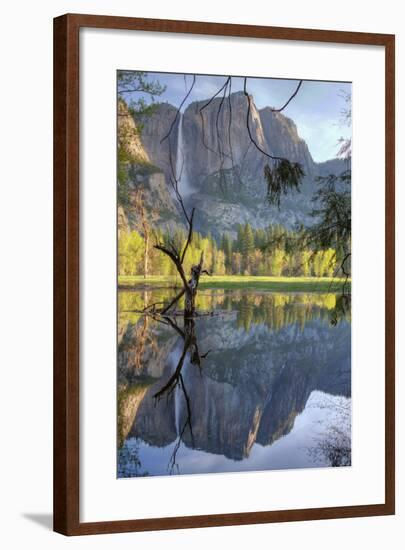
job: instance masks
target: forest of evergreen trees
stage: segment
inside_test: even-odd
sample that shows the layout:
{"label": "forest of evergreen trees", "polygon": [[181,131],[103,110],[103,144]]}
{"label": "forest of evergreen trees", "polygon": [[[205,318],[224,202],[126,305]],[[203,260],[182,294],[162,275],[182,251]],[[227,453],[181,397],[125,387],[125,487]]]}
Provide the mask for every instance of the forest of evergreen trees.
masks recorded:
{"label": "forest of evergreen trees", "polygon": [[[293,276],[316,277],[325,277],[340,276],[336,271],[342,251],[330,248],[314,252],[310,247],[298,246],[301,233],[287,230],[279,225],[271,225],[265,229],[253,229],[250,224],[238,225],[237,236],[234,240],[229,234],[224,234],[218,241],[210,235],[205,236],[195,232],[184,261],[185,272],[189,274],[191,266],[198,263],[202,249],[204,253],[204,267],[213,275]],[[122,232],[119,237],[119,275],[145,275],[145,242],[139,231],[132,231],[128,233]],[[176,274],[175,266],[168,257],[152,246],[148,249],[148,275],[158,275],[167,276]],[[154,229],[152,241],[169,244],[169,239],[180,250],[186,236],[184,231],[179,230],[172,234]]]}

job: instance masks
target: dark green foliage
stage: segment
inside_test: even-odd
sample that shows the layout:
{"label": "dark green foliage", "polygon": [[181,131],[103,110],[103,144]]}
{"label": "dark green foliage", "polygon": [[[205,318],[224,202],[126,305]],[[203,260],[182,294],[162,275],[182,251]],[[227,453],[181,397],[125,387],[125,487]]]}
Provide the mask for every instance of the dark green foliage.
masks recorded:
{"label": "dark green foliage", "polygon": [[234,241],[233,251],[236,252],[242,252],[244,236],[244,226],[240,224],[239,223],[237,230],[237,238],[235,242]]}
{"label": "dark green foliage", "polygon": [[299,192],[302,179],[305,175],[301,164],[297,162],[291,162],[286,159],[276,160],[274,168],[267,163],[264,168],[264,174],[267,184],[267,198],[269,203],[280,208],[281,196],[286,194],[292,190]]}
{"label": "dark green foliage", "polygon": [[[165,91],[165,87],[156,81],[148,81],[146,72],[132,71],[117,71],[117,90],[120,101],[126,108],[123,112],[118,111],[118,116],[127,116],[131,117],[140,116],[149,116],[155,108],[155,97],[160,95]],[[124,132],[123,128],[118,136],[117,167],[117,198],[118,204],[128,211],[131,205],[130,188],[129,190],[130,182],[136,174],[145,175],[159,171],[159,169],[147,163],[140,164],[138,159],[136,159],[130,154],[128,145],[130,141],[140,135],[143,126],[138,122],[134,130],[128,129]],[[148,103],[144,98],[145,94],[149,99]]]}
{"label": "dark green foliage", "polygon": [[232,267],[232,241],[228,234],[224,234],[222,237],[220,247],[223,251],[225,255],[225,264],[226,272],[230,274]]}
{"label": "dark green foliage", "polygon": [[247,222],[243,228],[241,248],[242,257],[243,265],[243,271],[249,274],[251,263],[252,255],[254,251],[254,234],[251,225]]}
{"label": "dark green foliage", "polygon": [[[167,88],[156,81],[149,81],[147,77],[149,73],[137,71],[117,71],[117,90],[120,97],[125,100],[128,106],[129,113],[134,117],[138,115],[148,115],[152,114],[155,107],[155,98],[161,96]],[[144,95],[148,96],[148,101],[142,96]]]}
{"label": "dark green foliage", "polygon": [[[316,272],[330,269],[325,264],[335,265],[334,275],[350,277],[351,268],[350,264],[351,234],[351,171],[349,167],[342,174],[316,178],[319,186],[312,199],[313,208],[310,214],[316,220],[313,224],[306,227],[297,227],[293,233],[277,226],[268,229],[268,240],[264,248],[273,253],[281,247],[287,255],[310,253],[316,276],[320,274]],[[268,200],[279,207],[281,195],[286,194],[291,190],[299,191],[300,179],[304,175],[300,167],[295,175],[291,167],[287,168],[288,162],[281,161],[275,171],[265,166],[265,172],[268,183]]]}
{"label": "dark green foliage", "polygon": [[317,179],[320,186],[313,199],[315,206],[310,215],[318,220],[315,224],[306,230],[306,239],[311,241],[312,246],[318,249],[324,249],[330,247],[338,249],[350,242],[351,236],[351,172],[348,170],[338,176],[331,175]]}
{"label": "dark green foliage", "polygon": [[243,236],[242,249],[241,251],[243,255],[247,257],[247,256],[253,252],[254,248],[254,236],[252,228],[250,224],[246,223],[244,227]]}

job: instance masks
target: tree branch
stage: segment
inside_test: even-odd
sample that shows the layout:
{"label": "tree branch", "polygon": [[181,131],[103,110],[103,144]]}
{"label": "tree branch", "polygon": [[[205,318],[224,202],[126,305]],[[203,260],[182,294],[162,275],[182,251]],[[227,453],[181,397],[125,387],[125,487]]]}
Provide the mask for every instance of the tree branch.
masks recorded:
{"label": "tree branch", "polygon": [[171,250],[167,249],[164,245],[160,244],[155,244],[154,247],[169,256],[176,266],[178,272],[182,280],[183,284],[186,290],[189,286],[189,285],[185,275],[183,267],[177,254],[174,254]]}
{"label": "tree branch", "polygon": [[180,260],[181,264],[183,263],[188,247],[192,240],[193,230],[193,221],[195,210],[195,208],[193,208],[189,219],[189,229],[187,238]]}
{"label": "tree branch", "polygon": [[271,108],[272,112],[279,112],[283,111],[297,94],[303,82],[301,79],[295,91],[288,100],[281,108],[277,109]]}
{"label": "tree branch", "polygon": [[185,289],[183,288],[173,299],[168,305],[164,307],[160,313],[163,315],[169,311],[180,299],[184,294],[185,293]]}
{"label": "tree branch", "polygon": [[[226,89],[231,80],[231,77],[227,77],[226,81],[216,93],[199,109],[199,113],[201,118],[202,130],[202,142],[204,147],[209,151],[219,156],[221,155],[209,146],[205,141],[205,123],[204,119],[203,112],[222,91]],[[224,155],[227,156],[229,155]]]}
{"label": "tree branch", "polygon": [[250,140],[256,148],[256,149],[267,157],[273,160],[278,161],[285,161],[289,162],[286,158],[274,156],[268,153],[258,145],[253,136],[250,127],[250,122],[249,124],[250,119],[251,107],[251,98],[247,91],[247,76],[244,79],[244,95],[246,96],[248,104],[246,123],[248,134]]}

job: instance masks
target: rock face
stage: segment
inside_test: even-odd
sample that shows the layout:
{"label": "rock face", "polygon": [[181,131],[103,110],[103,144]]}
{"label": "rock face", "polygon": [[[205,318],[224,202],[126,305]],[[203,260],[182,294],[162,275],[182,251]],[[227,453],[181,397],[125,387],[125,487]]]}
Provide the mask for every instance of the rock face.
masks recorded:
{"label": "rock face", "polygon": [[313,160],[305,141],[299,137],[295,123],[289,118],[278,112],[273,112],[268,106],[260,111],[260,116],[266,140],[273,155],[276,156],[285,157],[294,162],[299,162],[302,164],[304,171],[307,175],[312,175],[317,172],[317,166]]}
{"label": "rock face", "polygon": [[[242,181],[244,193],[257,198],[264,196],[263,167],[270,160],[254,147],[250,139],[247,127],[248,100],[242,91],[231,95],[230,102],[226,101],[221,105],[221,98],[215,98],[207,108],[205,102],[194,102],[184,112],[184,134],[185,156],[187,160],[189,175],[196,191],[203,191],[207,176],[217,173],[221,170],[235,170],[235,185],[239,176]],[[261,149],[274,156],[280,156],[303,163],[305,173],[313,175],[315,168],[315,164],[304,141],[298,135],[296,127],[293,121],[279,113],[273,113],[269,107],[258,111],[251,96],[250,105],[249,129],[254,140]]]}
{"label": "rock face", "polygon": [[118,120],[118,126],[117,130],[118,136],[119,146],[123,148],[127,154],[132,158],[132,162],[137,163],[149,163],[150,161],[139,136],[139,132],[126,104],[123,100],[118,100],[118,110],[117,114]]}
{"label": "rock face", "polygon": [[[174,108],[162,109],[161,117],[152,119],[153,124],[148,125],[148,132],[142,132],[142,142],[140,136],[141,121],[137,126],[124,101],[120,100],[118,104],[118,135],[119,147],[124,153],[125,157],[124,161],[129,178],[129,190],[130,194],[139,188],[143,190],[143,199],[146,207],[150,214],[150,222],[156,227],[171,231],[183,224],[178,206],[170,192],[168,183],[169,173],[168,163],[170,158],[168,145],[160,145],[160,140],[155,138],[155,133],[166,130],[173,114]],[[127,232],[136,227],[135,213],[128,206],[118,205],[118,233]],[[145,143],[150,147],[150,155]]]}
{"label": "rock face", "polygon": [[[149,213],[149,220],[153,226],[158,227],[163,230],[172,231],[184,224],[179,212],[178,206],[170,192],[167,184],[167,180],[163,172],[151,165],[149,166],[132,166],[130,172],[131,182],[130,186],[133,191],[140,188],[143,190],[143,198],[146,208]],[[133,211],[128,214],[129,227],[136,227],[136,215]]]}
{"label": "rock face", "polygon": [[[311,201],[317,176],[331,173],[341,173],[345,168],[344,160],[336,159],[320,164],[315,163],[304,140],[299,137],[295,123],[280,113],[273,112],[268,106],[258,111],[251,96],[250,105],[249,130],[258,147],[274,156],[285,157],[292,161],[301,163],[306,174],[300,193],[293,193],[284,198],[281,209],[268,205],[266,199],[266,184],[264,178],[264,165],[271,161],[252,144],[247,127],[248,101],[243,92],[237,92],[224,101],[219,96],[209,103],[203,101],[191,103],[182,114],[178,114],[176,108],[168,104],[158,105],[153,114],[142,119],[142,143],[151,163],[159,168],[165,176],[166,185],[170,190],[170,179],[174,177],[180,180],[179,187],[189,207],[196,206],[195,228],[204,233],[212,232],[217,237],[224,231],[235,235],[237,224],[248,222],[254,227],[265,227],[272,223],[279,223],[290,228],[299,223],[310,223],[311,219],[308,214],[312,207]],[[161,142],[171,128],[170,137]]]}
{"label": "rock face", "polygon": [[[215,98],[209,106],[205,108],[206,102],[196,102],[189,105],[184,114],[184,133],[185,157],[187,161],[189,176],[192,181],[192,187],[197,191],[203,192],[208,176],[218,173],[221,168],[228,171],[232,170],[233,166],[237,166],[235,183],[238,175],[242,178],[248,176],[250,185],[245,189],[251,194],[257,192],[253,185],[258,174],[262,170],[266,160],[251,144],[246,126],[247,114],[247,102],[243,92],[232,94],[230,103],[223,103],[221,108],[221,98]],[[252,133],[259,146],[265,149],[267,145],[259,113],[252,100],[250,127]]]}
{"label": "rock face", "polygon": [[137,412],[142,401],[147,391],[148,387],[139,385],[126,391],[122,391],[118,396],[118,437],[119,445],[121,446],[128,434],[136,418]]}
{"label": "rock face", "polygon": [[[165,175],[168,183],[172,174],[171,161],[171,157],[175,168],[178,128],[178,123],[174,123],[177,111],[177,109],[169,104],[160,104],[151,115],[140,117],[138,122],[142,127],[142,143],[146,153],[150,159],[151,163],[161,169]],[[161,142],[168,133],[173,123],[174,125],[173,130],[168,138]]]}

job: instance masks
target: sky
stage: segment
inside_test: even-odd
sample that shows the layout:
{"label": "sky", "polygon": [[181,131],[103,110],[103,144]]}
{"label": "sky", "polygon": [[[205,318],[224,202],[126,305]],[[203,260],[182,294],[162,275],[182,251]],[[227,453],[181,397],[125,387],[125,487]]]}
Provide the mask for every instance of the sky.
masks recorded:
{"label": "sky", "polygon": [[[313,158],[317,163],[336,157],[339,148],[338,141],[342,136],[345,140],[351,137],[351,128],[342,121],[342,110],[346,107],[345,94],[351,93],[351,84],[340,82],[310,81],[304,81],[297,94],[283,111],[284,115],[290,117],[296,124],[300,137],[306,141]],[[296,89],[299,81],[295,80],[260,78],[249,77],[247,81],[247,90],[252,95],[257,108],[261,109],[267,106],[278,108],[284,105]],[[171,104],[178,107],[181,103],[192,83],[192,75],[165,73],[148,73],[148,80],[157,81],[161,84],[167,86],[165,92],[157,99]],[[193,101],[208,99],[218,91],[225,82],[227,76],[196,75],[196,81],[192,91],[184,105],[183,110]],[[244,78],[238,77],[232,77],[232,92],[243,90]]]}

